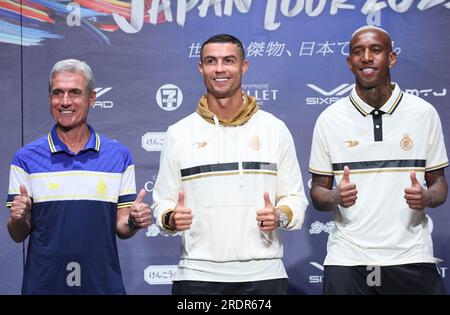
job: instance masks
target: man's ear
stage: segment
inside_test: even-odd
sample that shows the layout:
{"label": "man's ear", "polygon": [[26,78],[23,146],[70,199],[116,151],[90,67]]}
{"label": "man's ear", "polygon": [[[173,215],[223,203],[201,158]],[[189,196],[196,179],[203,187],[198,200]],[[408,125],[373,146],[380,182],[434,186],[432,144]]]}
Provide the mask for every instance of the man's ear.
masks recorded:
{"label": "man's ear", "polygon": [[93,106],[94,103],[96,99],[96,92],[94,89],[90,94],[89,99],[91,107],[92,106]]}
{"label": "man's ear", "polygon": [[247,72],[249,65],[249,63],[247,59],[245,59],[242,64],[242,74],[245,74]]}
{"label": "man's ear", "polygon": [[203,76],[203,66],[202,62],[199,62],[198,65],[198,70]]}
{"label": "man's ear", "polygon": [[347,65],[350,71],[352,71],[352,66],[350,61],[350,57],[347,57],[346,60]]}
{"label": "man's ear", "polygon": [[389,68],[391,68],[395,66],[397,62],[397,54],[393,51],[389,53],[389,57],[388,64]]}

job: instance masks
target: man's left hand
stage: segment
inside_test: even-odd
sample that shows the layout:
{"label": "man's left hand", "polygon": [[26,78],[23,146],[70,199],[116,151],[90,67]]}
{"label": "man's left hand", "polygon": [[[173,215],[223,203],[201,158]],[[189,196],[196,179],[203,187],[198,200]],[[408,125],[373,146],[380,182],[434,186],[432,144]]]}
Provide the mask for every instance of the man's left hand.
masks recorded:
{"label": "man's left hand", "polygon": [[144,200],[146,193],[146,189],[141,189],[136,199],[131,206],[130,213],[129,215],[135,224],[139,228],[146,228],[151,225],[152,221],[151,212],[149,205],[144,202]]}
{"label": "man's left hand", "polygon": [[410,174],[411,183],[410,187],[405,188],[404,192],[405,192],[404,198],[406,199],[406,202],[411,209],[420,211],[425,209],[427,205],[427,198],[426,191],[416,178],[416,172],[412,171]]}

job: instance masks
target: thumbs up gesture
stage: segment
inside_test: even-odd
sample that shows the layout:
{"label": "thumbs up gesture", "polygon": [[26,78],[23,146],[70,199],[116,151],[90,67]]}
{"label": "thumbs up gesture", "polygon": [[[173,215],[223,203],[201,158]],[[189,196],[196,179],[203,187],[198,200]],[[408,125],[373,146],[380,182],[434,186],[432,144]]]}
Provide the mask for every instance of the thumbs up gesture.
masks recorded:
{"label": "thumbs up gesture", "polygon": [[19,190],[20,188],[20,195],[15,196],[13,200],[12,205],[10,209],[10,218],[12,222],[27,222],[29,213],[30,213],[31,205],[32,204],[31,199],[28,194],[27,190],[24,184],[21,184]]}
{"label": "thumbs up gesture", "polygon": [[344,171],[342,179],[337,188],[338,194],[338,204],[345,208],[347,208],[353,206],[356,202],[357,197],[357,193],[356,184],[350,182],[350,170],[348,166],[344,166]]}
{"label": "thumbs up gesture", "polygon": [[141,189],[137,197],[133,203],[132,203],[129,216],[138,228],[146,228],[151,225],[152,219],[151,214],[151,210],[148,204],[144,202],[144,200],[146,193],[146,189]]}
{"label": "thumbs up gesture", "polygon": [[180,231],[187,230],[191,227],[193,217],[191,208],[186,208],[184,198],[185,200],[185,195],[183,191],[180,191],[179,194],[178,202],[173,214],[171,215],[170,226],[172,226],[175,230]]}
{"label": "thumbs up gesture", "polygon": [[272,203],[268,192],[264,192],[264,207],[263,209],[259,209],[256,213],[257,214],[256,219],[258,223],[259,227],[260,230],[265,231],[271,231],[278,227],[278,223],[279,215],[274,208]]}
{"label": "thumbs up gesture", "polygon": [[423,210],[426,206],[426,191],[416,178],[416,171],[411,171],[410,174],[411,186],[405,188],[404,193],[405,191],[404,197],[409,207],[414,210]]}

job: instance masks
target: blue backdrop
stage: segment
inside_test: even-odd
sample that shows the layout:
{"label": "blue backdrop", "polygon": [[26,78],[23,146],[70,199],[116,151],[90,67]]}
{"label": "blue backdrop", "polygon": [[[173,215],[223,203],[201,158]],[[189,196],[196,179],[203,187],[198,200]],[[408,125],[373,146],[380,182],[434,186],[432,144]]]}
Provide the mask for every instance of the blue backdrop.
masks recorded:
{"label": "blue backdrop", "polygon": [[[446,139],[446,146],[450,149],[450,104],[449,67],[450,1],[412,0],[365,1],[349,0],[208,0],[62,1],[1,1],[0,6],[0,96],[1,122],[0,201],[4,206],[7,192],[9,164],[14,152],[24,144],[47,133],[54,123],[48,111],[48,74],[54,63],[60,59],[75,58],[87,61],[95,71],[97,98],[88,120],[97,130],[127,145],[134,153],[138,188],[144,187],[151,192],[157,175],[160,152],[167,127],[195,110],[199,98],[205,91],[197,66],[200,44],[215,33],[230,33],[241,39],[246,47],[250,68],[244,78],[244,91],[257,97],[262,108],[285,121],[294,137],[308,197],[311,176],[307,172],[313,126],[317,117],[328,105],[349,94],[355,80],[345,64],[350,36],[356,28],[366,24],[377,24],[390,32],[399,61],[392,73],[393,80],[406,92],[415,94],[434,104],[440,114]],[[164,237],[153,224],[147,231],[140,231],[132,240],[118,241],[125,286],[129,294],[169,294],[171,281],[179,256],[179,236]],[[331,213],[320,213],[309,206],[303,228],[299,231],[284,233],[285,251],[284,261],[288,271],[290,292],[294,294],[321,294],[323,266],[328,232],[333,223]],[[20,294],[23,263],[22,245],[11,241],[5,228],[9,210],[0,211],[0,294]],[[446,276],[450,255],[449,241],[450,206],[450,201],[427,213],[432,220],[435,255],[445,261],[438,266],[449,290],[450,282]],[[145,202],[153,203],[149,193]]]}

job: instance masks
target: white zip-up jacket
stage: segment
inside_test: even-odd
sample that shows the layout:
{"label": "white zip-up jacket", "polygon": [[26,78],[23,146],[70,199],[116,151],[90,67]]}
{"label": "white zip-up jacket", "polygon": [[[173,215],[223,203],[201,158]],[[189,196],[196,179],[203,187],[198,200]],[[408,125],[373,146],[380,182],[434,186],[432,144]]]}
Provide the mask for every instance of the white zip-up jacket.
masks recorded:
{"label": "white zip-up jacket", "polygon": [[157,224],[163,233],[175,233],[164,228],[162,220],[165,212],[176,207],[180,190],[185,192],[185,207],[192,209],[193,221],[191,227],[182,233],[181,260],[192,260],[223,263],[228,262],[281,259],[283,255],[283,248],[278,230],[266,232],[260,230],[256,218],[256,211],[264,207],[264,193],[269,192],[272,204],[276,207],[288,210],[290,220],[287,230],[300,229],[308,202],[305,196],[303,182],[292,136],[284,123],[270,113],[259,110],[242,126],[223,127],[214,116],[215,124],[209,123],[197,113],[192,114],[168,128],[165,145],[161,155],[159,174],[153,191],[154,213]]}

